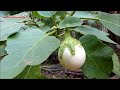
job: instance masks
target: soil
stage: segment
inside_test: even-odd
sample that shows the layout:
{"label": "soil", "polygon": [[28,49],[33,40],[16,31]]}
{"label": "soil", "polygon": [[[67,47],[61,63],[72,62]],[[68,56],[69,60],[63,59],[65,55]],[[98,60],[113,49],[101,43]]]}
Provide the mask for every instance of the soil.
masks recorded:
{"label": "soil", "polygon": [[77,71],[71,71],[65,70],[60,64],[56,64],[54,65],[45,65],[46,68],[42,68],[41,71],[42,69],[42,74],[46,76],[47,78],[52,79],[83,79],[87,77],[84,77],[83,72],[82,74],[81,70]]}

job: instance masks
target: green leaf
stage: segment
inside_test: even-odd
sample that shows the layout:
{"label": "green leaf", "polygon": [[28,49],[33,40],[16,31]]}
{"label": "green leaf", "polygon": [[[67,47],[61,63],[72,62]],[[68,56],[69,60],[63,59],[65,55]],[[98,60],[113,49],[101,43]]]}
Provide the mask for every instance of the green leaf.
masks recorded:
{"label": "green leaf", "polygon": [[91,26],[95,24],[97,22],[94,20],[88,20],[88,24]]}
{"label": "green leaf", "polygon": [[96,15],[91,13],[90,11],[76,11],[74,15],[72,16],[79,18],[89,18],[93,19],[96,18]]}
{"label": "green leaf", "polygon": [[7,43],[2,41],[2,43],[0,40],[0,57],[6,55],[7,55],[7,53],[5,49],[6,45],[5,43]]}
{"label": "green leaf", "polygon": [[67,13],[67,11],[57,11],[56,14],[56,16],[59,16],[62,21],[65,17]]}
{"label": "green leaf", "polygon": [[120,76],[120,62],[117,55],[114,53],[112,57],[113,63],[114,64],[113,71],[116,75]]}
{"label": "green leaf", "polygon": [[58,23],[61,21],[60,16],[56,16],[55,18],[55,22]]}
{"label": "green leaf", "polygon": [[[22,31],[27,30],[32,30],[37,29],[42,31],[46,33],[47,32],[50,30],[50,27],[45,25],[40,26],[42,27],[30,26],[32,27],[26,26],[25,26],[18,31]],[[23,30],[23,28],[24,28],[24,29]]]}
{"label": "green leaf", "polygon": [[110,14],[102,12],[101,11],[98,15],[99,21],[107,28],[112,32],[117,35],[120,36],[120,14]]}
{"label": "green leaf", "polygon": [[44,32],[46,33],[47,32],[51,29],[50,28],[49,26],[41,26],[40,29]]}
{"label": "green leaf", "polygon": [[81,26],[81,25],[83,22],[78,18],[70,16],[66,16],[68,17],[64,17],[66,18],[62,20],[59,24],[58,28],[62,29],[63,28],[72,27]]}
{"label": "green leaf", "polygon": [[20,73],[17,77],[14,78],[17,79],[46,79],[46,77],[42,75],[41,74],[40,65],[31,66],[29,65],[22,71],[24,72]]}
{"label": "green leaf", "polygon": [[112,56],[114,52],[113,49],[112,49],[108,46],[102,43],[98,40],[96,36],[88,34],[83,36],[80,39],[81,44],[82,44],[85,49],[86,53],[86,59],[85,63],[82,68],[82,70],[86,77],[87,76],[89,78],[103,79],[108,78],[108,73],[109,75],[111,71],[112,72],[113,67]]}
{"label": "green leaf", "polygon": [[33,17],[40,18],[45,18],[43,16],[39,15],[38,11],[32,11],[32,13]]}
{"label": "green leaf", "polygon": [[44,25],[45,24],[41,21],[37,21],[36,24],[40,27]]}
{"label": "green leaf", "polygon": [[1,72],[0,70],[1,76],[0,78],[6,78],[4,79],[8,78],[8,79],[16,77],[16,76],[24,70],[27,65],[36,65],[40,64],[46,60],[52,52],[56,50],[59,46],[60,45],[60,41],[53,36],[49,36],[45,35],[45,33],[38,29],[34,29],[36,30],[28,30],[22,31],[18,33],[13,36],[8,38],[7,42],[7,46],[6,48],[8,55],[2,59],[0,66],[1,66]]}
{"label": "green leaf", "polygon": [[[16,16],[17,19],[17,16],[20,20],[25,20],[25,18],[29,18],[29,13],[31,12],[26,11],[25,12],[17,13],[19,14],[15,14],[12,16]],[[19,15],[21,17],[18,17]]]}
{"label": "green leaf", "polygon": [[40,15],[44,17],[51,17],[58,11],[37,11],[39,14]]}
{"label": "green leaf", "polygon": [[[12,34],[16,33],[20,28],[20,27],[24,26],[24,23],[21,21],[27,20],[24,18],[26,16],[26,13],[20,13],[21,14],[17,14],[13,16],[14,18],[0,18],[0,32],[1,30],[0,35],[0,41],[2,41],[7,40],[8,36],[10,36]],[[17,17],[21,16],[22,17],[22,14],[24,17],[22,18],[18,18]],[[25,16],[24,15],[25,14]],[[16,17],[16,18],[15,18],[15,17]]]}
{"label": "green leaf", "polygon": [[116,44],[116,43],[106,36],[109,35],[108,33],[101,31],[96,28],[91,27],[86,25],[82,25],[81,27],[78,27],[73,30],[80,32],[82,34],[91,34],[96,35],[97,38],[106,42],[107,42],[111,43]]}
{"label": "green leaf", "polygon": [[68,11],[58,11],[57,10],[56,15],[61,16],[66,16],[67,12]]}
{"label": "green leaf", "polygon": [[49,28],[53,27],[54,24],[51,18],[45,18],[41,20],[44,24],[46,26],[51,27]]}

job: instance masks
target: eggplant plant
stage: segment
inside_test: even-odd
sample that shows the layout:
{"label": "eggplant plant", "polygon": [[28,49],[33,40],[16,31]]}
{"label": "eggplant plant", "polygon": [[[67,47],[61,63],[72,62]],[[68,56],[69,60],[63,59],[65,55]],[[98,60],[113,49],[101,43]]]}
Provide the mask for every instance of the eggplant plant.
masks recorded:
{"label": "eggplant plant", "polygon": [[[112,48],[107,45],[110,44],[117,44],[117,43],[109,38],[109,33],[102,31],[97,28],[91,25],[97,22],[97,23],[101,24],[107,29],[113,33],[118,36],[120,36],[120,14],[111,14],[99,11],[32,11],[28,12],[24,12],[14,15],[12,15],[12,17],[19,16],[24,16],[24,18],[8,18],[0,17],[1,32],[0,37],[0,57],[2,57],[1,61],[0,62],[0,78],[3,79],[40,79],[45,78],[41,75],[41,71],[40,69],[41,65],[53,52],[57,50],[58,52],[58,58],[60,63],[64,68],[68,70],[75,71],[81,69],[81,70],[88,79],[96,78],[97,79],[107,79],[112,72],[119,76],[120,76],[120,63],[118,57],[115,52]],[[88,24],[84,23],[86,22],[90,23]]]}

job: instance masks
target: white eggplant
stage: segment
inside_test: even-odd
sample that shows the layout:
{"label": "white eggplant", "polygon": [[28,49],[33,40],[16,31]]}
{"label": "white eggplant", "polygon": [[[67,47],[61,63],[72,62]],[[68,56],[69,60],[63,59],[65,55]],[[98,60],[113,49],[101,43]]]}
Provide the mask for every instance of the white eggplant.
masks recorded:
{"label": "white eggplant", "polygon": [[59,61],[63,67],[69,70],[73,70],[72,71],[79,69],[85,62],[86,58],[86,54],[84,49],[80,42],[78,40],[74,38],[70,35],[70,32],[67,32],[65,39],[61,44],[61,45],[58,52],[58,57]]}

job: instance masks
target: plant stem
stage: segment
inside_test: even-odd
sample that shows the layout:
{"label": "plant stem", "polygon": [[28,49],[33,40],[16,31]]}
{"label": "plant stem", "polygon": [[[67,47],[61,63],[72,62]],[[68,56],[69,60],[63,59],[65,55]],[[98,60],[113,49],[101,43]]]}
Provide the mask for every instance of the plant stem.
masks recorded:
{"label": "plant stem", "polygon": [[67,28],[65,32],[65,38],[72,36],[71,35],[71,33],[69,29]]}
{"label": "plant stem", "polygon": [[82,19],[93,20],[99,20],[99,18],[79,18]]}
{"label": "plant stem", "polygon": [[45,34],[49,36],[55,33],[57,30],[56,29],[52,31],[50,31],[52,32]]}
{"label": "plant stem", "polygon": [[38,27],[40,26],[36,24],[38,23],[35,22],[35,17],[33,15],[32,11],[30,12],[31,16],[31,20],[34,24],[32,25],[34,25]]}
{"label": "plant stem", "polygon": [[56,22],[52,16],[51,18],[55,26],[57,26]]}

